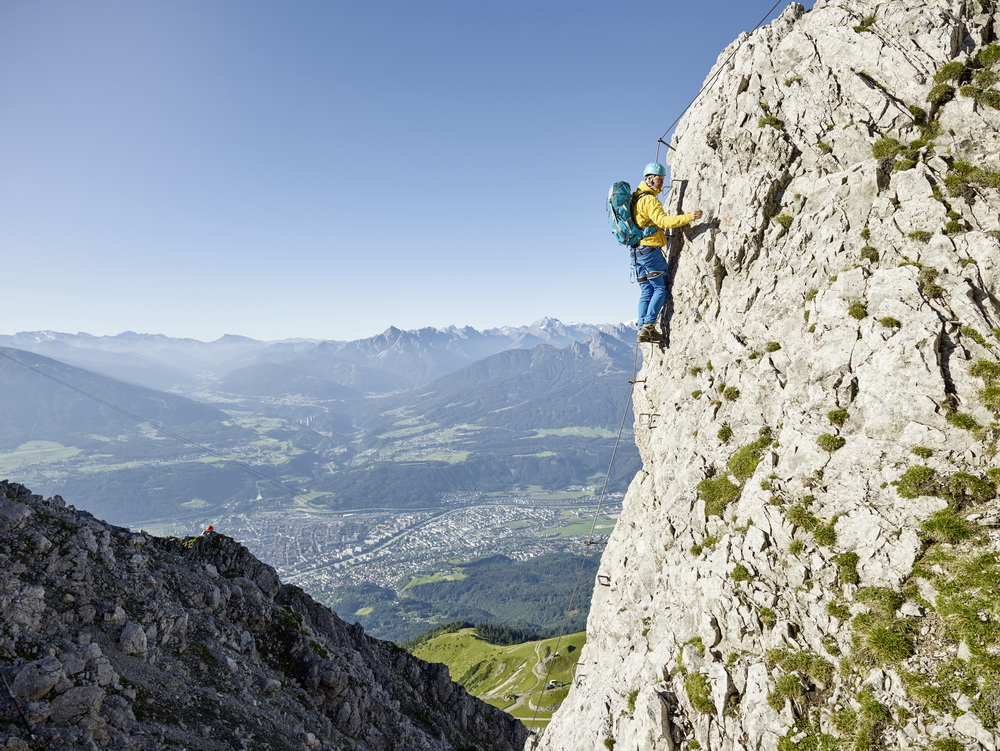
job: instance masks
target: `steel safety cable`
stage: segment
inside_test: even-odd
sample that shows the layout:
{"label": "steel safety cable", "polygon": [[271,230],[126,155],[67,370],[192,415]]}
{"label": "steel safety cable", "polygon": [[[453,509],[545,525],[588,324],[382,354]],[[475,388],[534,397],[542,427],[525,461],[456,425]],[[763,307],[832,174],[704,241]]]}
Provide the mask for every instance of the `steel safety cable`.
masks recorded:
{"label": "steel safety cable", "polygon": [[637,340],[635,348],[633,367],[633,374],[630,383],[629,397],[624,410],[613,452],[600,497],[598,507],[594,517],[588,542],[592,544],[597,522],[604,503],[607,490],[612,470],[629,410],[632,403],[632,397],[638,369],[638,353],[639,349]]}
{"label": "steel safety cable", "polygon": [[137,422],[148,426],[161,433],[182,443],[203,451],[238,469],[289,493],[294,497],[304,492],[291,487],[279,480],[263,473],[244,463],[231,459],[218,451],[179,434],[125,409],[40,369],[32,366],[0,350],[0,356],[32,372],[44,377],[129,418]]}
{"label": "steel safety cable", "polygon": [[[632,398],[638,370],[638,360],[639,344],[636,340],[634,353],[633,372],[629,391],[612,456],[608,469],[590,533],[577,575],[573,590],[569,598],[560,632],[552,651],[552,655],[558,655],[558,651],[562,641],[567,635],[569,624],[569,615],[572,611],[589,556],[597,521],[604,501],[615,459],[621,440],[629,409],[632,404]],[[544,692],[554,668],[555,659],[551,659],[544,677],[542,690],[539,694]],[[533,726],[536,722],[540,706],[536,702],[531,722]]]}
{"label": "steel safety cable", "polygon": [[680,120],[697,100],[719,77],[728,64],[735,56],[749,36],[763,25],[774,11],[784,0],[777,0],[757,24],[737,46],[725,61],[711,77],[701,88],[696,95],[681,112],[657,140],[656,155],[655,161],[659,161],[660,143],[673,151],[673,147],[663,140],[672,129],[678,124]]}

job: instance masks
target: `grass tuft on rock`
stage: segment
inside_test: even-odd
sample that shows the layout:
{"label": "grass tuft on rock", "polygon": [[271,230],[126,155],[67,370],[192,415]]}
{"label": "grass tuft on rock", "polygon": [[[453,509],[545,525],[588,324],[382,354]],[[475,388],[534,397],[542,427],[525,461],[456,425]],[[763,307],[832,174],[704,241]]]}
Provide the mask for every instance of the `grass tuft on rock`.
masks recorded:
{"label": "grass tuft on rock", "polygon": [[861,251],[860,257],[864,260],[866,260],[872,263],[877,263],[879,260],[879,254],[876,248],[872,246],[865,246]]}
{"label": "grass tuft on rock", "polygon": [[734,568],[730,575],[733,580],[739,582],[749,582],[753,580],[753,578],[748,569],[744,564],[737,564]]}
{"label": "grass tuft on rock", "polygon": [[834,562],[838,567],[839,580],[841,584],[858,584],[860,579],[857,568],[860,559],[857,553],[852,552],[848,552],[837,555],[833,558]]}
{"label": "grass tuft on rock", "polygon": [[967,414],[955,411],[949,413],[947,419],[949,423],[966,430],[973,431],[978,430],[982,427],[974,418]]}
{"label": "grass tuft on rock", "polygon": [[711,699],[711,688],[707,677],[701,673],[695,672],[686,676],[684,684],[686,694],[693,707],[699,712],[703,714],[715,714],[715,706]]}
{"label": "grass tuft on rock", "polygon": [[975,528],[971,523],[960,517],[952,508],[947,508],[934,513],[921,524],[921,528],[931,539],[941,542],[945,542],[953,544],[970,538],[974,534]]}
{"label": "grass tuft on rock", "polygon": [[831,434],[823,433],[817,439],[817,443],[823,450],[831,453],[840,449],[846,444],[846,439],[840,436],[835,436]]}
{"label": "grass tuft on rock", "polygon": [[842,428],[849,418],[849,412],[845,409],[838,409],[828,412],[828,418],[830,422],[838,428]]}
{"label": "grass tuft on rock", "polygon": [[934,469],[920,465],[915,465],[908,468],[895,484],[899,495],[904,498],[914,498],[926,495],[935,495],[939,487],[936,481],[937,474]]}
{"label": "grass tuft on rock", "polygon": [[705,510],[706,516],[723,516],[726,506],[740,496],[741,488],[730,480],[725,474],[714,478],[707,478],[699,483],[697,487],[698,494],[705,504]]}
{"label": "grass tuft on rock", "polygon": [[760,462],[764,450],[774,442],[769,429],[764,429],[759,439],[738,449],[730,459],[727,465],[729,470],[740,482],[744,482],[752,476]]}
{"label": "grass tuft on rock", "polygon": [[853,301],[848,308],[848,314],[852,317],[858,320],[862,320],[868,315],[865,303],[861,301]]}

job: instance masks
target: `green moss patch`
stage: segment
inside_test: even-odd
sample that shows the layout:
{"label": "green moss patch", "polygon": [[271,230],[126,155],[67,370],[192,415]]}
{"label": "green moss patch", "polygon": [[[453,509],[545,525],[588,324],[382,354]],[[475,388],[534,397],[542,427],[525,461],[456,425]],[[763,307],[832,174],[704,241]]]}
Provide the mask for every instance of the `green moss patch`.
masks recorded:
{"label": "green moss patch", "polygon": [[727,476],[723,475],[712,478],[707,478],[699,483],[697,487],[698,494],[705,504],[705,512],[707,516],[722,516],[727,505],[740,496],[741,487],[732,482]]}
{"label": "green moss patch", "polygon": [[937,591],[936,608],[943,625],[945,639],[955,645],[964,644],[967,658],[955,657],[942,664],[932,674],[903,671],[902,676],[908,695],[924,709],[936,713],[957,712],[957,696],[969,697],[970,710],[987,729],[996,729],[1000,724],[1000,602],[1000,554],[967,548],[963,551],[945,540],[929,548],[923,559],[921,569]]}
{"label": "green moss patch", "polygon": [[858,554],[853,552],[847,552],[835,556],[833,560],[838,567],[839,580],[841,584],[857,584],[859,581],[859,575],[857,569],[859,558]]}
{"label": "green moss patch", "polygon": [[823,433],[817,439],[817,443],[821,449],[831,453],[840,449],[846,444],[846,439],[840,436],[835,436],[831,434]]}
{"label": "green moss patch", "polygon": [[699,712],[703,714],[715,714],[715,706],[711,699],[711,688],[707,677],[700,673],[695,672],[686,676],[684,684],[686,694],[693,707]]}
{"label": "green moss patch", "polygon": [[[759,439],[736,450],[727,463],[728,474],[722,474],[704,479],[697,486],[698,495],[705,503],[706,516],[722,516],[727,505],[739,496],[745,483],[753,474],[760,462],[764,450],[773,443],[770,428],[761,428]],[[720,429],[720,439],[724,436]],[[730,474],[736,481],[730,479]]]}
{"label": "green moss patch", "polygon": [[828,418],[831,423],[839,428],[844,426],[850,416],[846,409],[837,409],[828,412]]}

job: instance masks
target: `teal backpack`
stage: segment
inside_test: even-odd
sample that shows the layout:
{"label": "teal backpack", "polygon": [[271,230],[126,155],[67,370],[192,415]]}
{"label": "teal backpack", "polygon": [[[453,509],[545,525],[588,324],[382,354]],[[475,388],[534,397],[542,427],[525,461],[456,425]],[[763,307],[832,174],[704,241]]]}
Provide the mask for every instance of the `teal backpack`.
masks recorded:
{"label": "teal backpack", "polygon": [[624,181],[618,181],[610,188],[607,204],[607,210],[610,227],[618,242],[630,248],[636,248],[642,240],[656,233],[659,229],[652,225],[644,229],[638,226],[635,219],[635,204],[637,197],[633,197],[633,193],[629,183]]}

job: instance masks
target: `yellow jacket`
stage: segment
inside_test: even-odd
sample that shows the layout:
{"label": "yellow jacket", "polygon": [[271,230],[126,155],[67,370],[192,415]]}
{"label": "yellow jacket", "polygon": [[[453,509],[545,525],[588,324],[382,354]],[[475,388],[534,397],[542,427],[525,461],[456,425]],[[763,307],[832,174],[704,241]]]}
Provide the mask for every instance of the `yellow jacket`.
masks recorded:
{"label": "yellow jacket", "polygon": [[693,216],[689,213],[678,216],[668,216],[652,187],[643,181],[632,195],[639,196],[635,204],[635,218],[639,228],[645,228],[652,225],[658,227],[660,231],[641,241],[641,246],[656,247],[663,247],[668,243],[663,230],[680,227],[688,224],[693,220]]}

